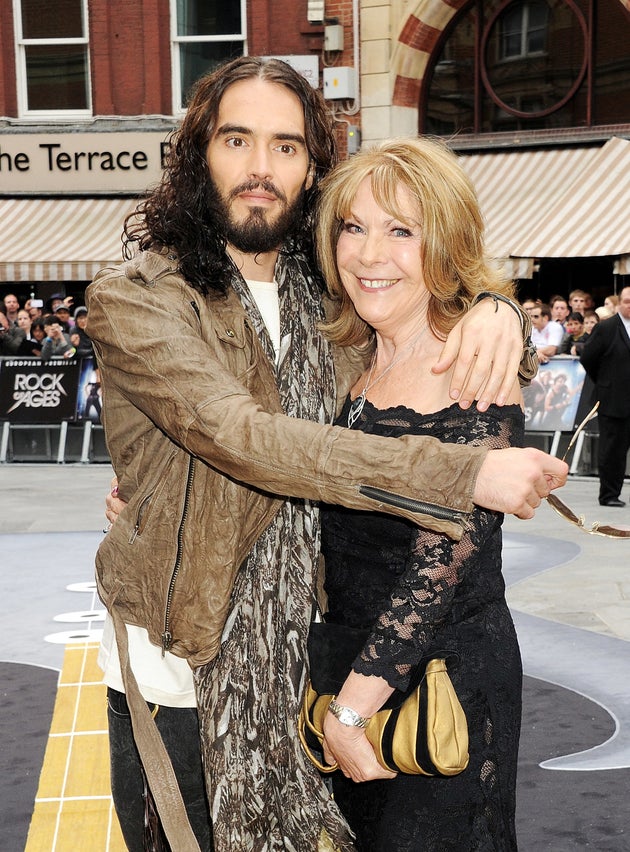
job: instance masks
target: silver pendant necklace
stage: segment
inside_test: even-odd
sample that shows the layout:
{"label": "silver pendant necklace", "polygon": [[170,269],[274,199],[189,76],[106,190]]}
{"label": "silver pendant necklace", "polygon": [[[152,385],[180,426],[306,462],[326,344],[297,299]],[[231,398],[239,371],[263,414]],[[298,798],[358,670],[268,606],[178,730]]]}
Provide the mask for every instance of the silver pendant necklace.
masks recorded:
{"label": "silver pendant necklace", "polygon": [[372,381],[372,377],[376,362],[376,350],[373,354],[370,369],[365,386],[360,394],[351,403],[348,413],[348,428],[352,428],[353,424],[357,421],[361,414],[365,405],[367,392],[381,380],[422,337],[428,328],[428,323],[412,340],[408,345],[404,347],[401,351],[377,378]]}

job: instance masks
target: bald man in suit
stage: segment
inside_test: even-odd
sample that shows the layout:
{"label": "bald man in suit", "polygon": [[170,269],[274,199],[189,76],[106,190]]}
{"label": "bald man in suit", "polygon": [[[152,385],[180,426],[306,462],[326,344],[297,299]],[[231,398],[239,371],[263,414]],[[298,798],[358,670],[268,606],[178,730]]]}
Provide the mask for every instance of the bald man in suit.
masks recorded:
{"label": "bald man in suit", "polygon": [[598,413],[599,429],[599,442],[598,463],[600,484],[599,499],[600,505],[619,507],[625,506],[625,502],[620,499],[624,478],[627,454],[630,447],[630,286],[621,291],[617,314],[597,324],[585,342],[580,360],[588,374],[595,383],[596,395],[600,402]]}

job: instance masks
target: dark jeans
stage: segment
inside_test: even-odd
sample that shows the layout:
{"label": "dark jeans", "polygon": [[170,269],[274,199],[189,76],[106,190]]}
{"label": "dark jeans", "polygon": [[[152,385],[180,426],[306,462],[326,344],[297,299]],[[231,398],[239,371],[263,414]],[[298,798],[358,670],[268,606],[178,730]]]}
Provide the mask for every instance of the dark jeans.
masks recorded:
{"label": "dark jeans", "polygon": [[[144,820],[145,816],[144,781],[139,755],[133,737],[130,716],[125,695],[108,687],[107,692],[112,796],[125,841],[130,852],[144,852]],[[191,825],[203,852],[211,852],[213,847],[211,823],[202,769],[197,712],[195,708],[173,708],[160,705],[156,717],[156,723],[172,762]]]}

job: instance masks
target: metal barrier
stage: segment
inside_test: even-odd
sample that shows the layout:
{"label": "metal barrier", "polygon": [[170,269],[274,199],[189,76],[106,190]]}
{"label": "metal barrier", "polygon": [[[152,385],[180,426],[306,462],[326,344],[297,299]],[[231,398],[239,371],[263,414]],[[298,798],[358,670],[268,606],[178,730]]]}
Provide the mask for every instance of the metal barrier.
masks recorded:
{"label": "metal barrier", "polygon": [[[586,431],[579,434],[575,446],[571,451],[568,458],[570,475],[597,475],[597,450],[599,437],[597,431]],[[553,456],[562,456],[572,436],[571,432],[556,431],[554,432],[536,431],[525,431],[525,445],[541,449]]]}
{"label": "metal barrier", "polygon": [[48,462],[61,464],[71,462],[79,462],[84,464],[109,462],[102,425],[87,421],[78,424],[65,421],[55,424],[22,424],[5,421],[2,425],[0,440],[0,464],[16,462]]}

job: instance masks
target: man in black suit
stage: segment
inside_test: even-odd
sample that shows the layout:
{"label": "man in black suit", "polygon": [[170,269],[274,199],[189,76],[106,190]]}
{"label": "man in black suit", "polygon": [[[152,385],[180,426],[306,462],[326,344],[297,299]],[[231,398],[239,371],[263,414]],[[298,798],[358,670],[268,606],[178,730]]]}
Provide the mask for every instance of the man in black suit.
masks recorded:
{"label": "man in black suit", "polygon": [[586,341],[580,359],[587,373],[595,383],[597,399],[601,402],[598,412],[599,430],[599,444],[598,461],[600,484],[599,499],[600,505],[622,507],[626,504],[620,499],[625,473],[627,452],[630,447],[630,286],[621,291],[617,314],[597,324]]}

